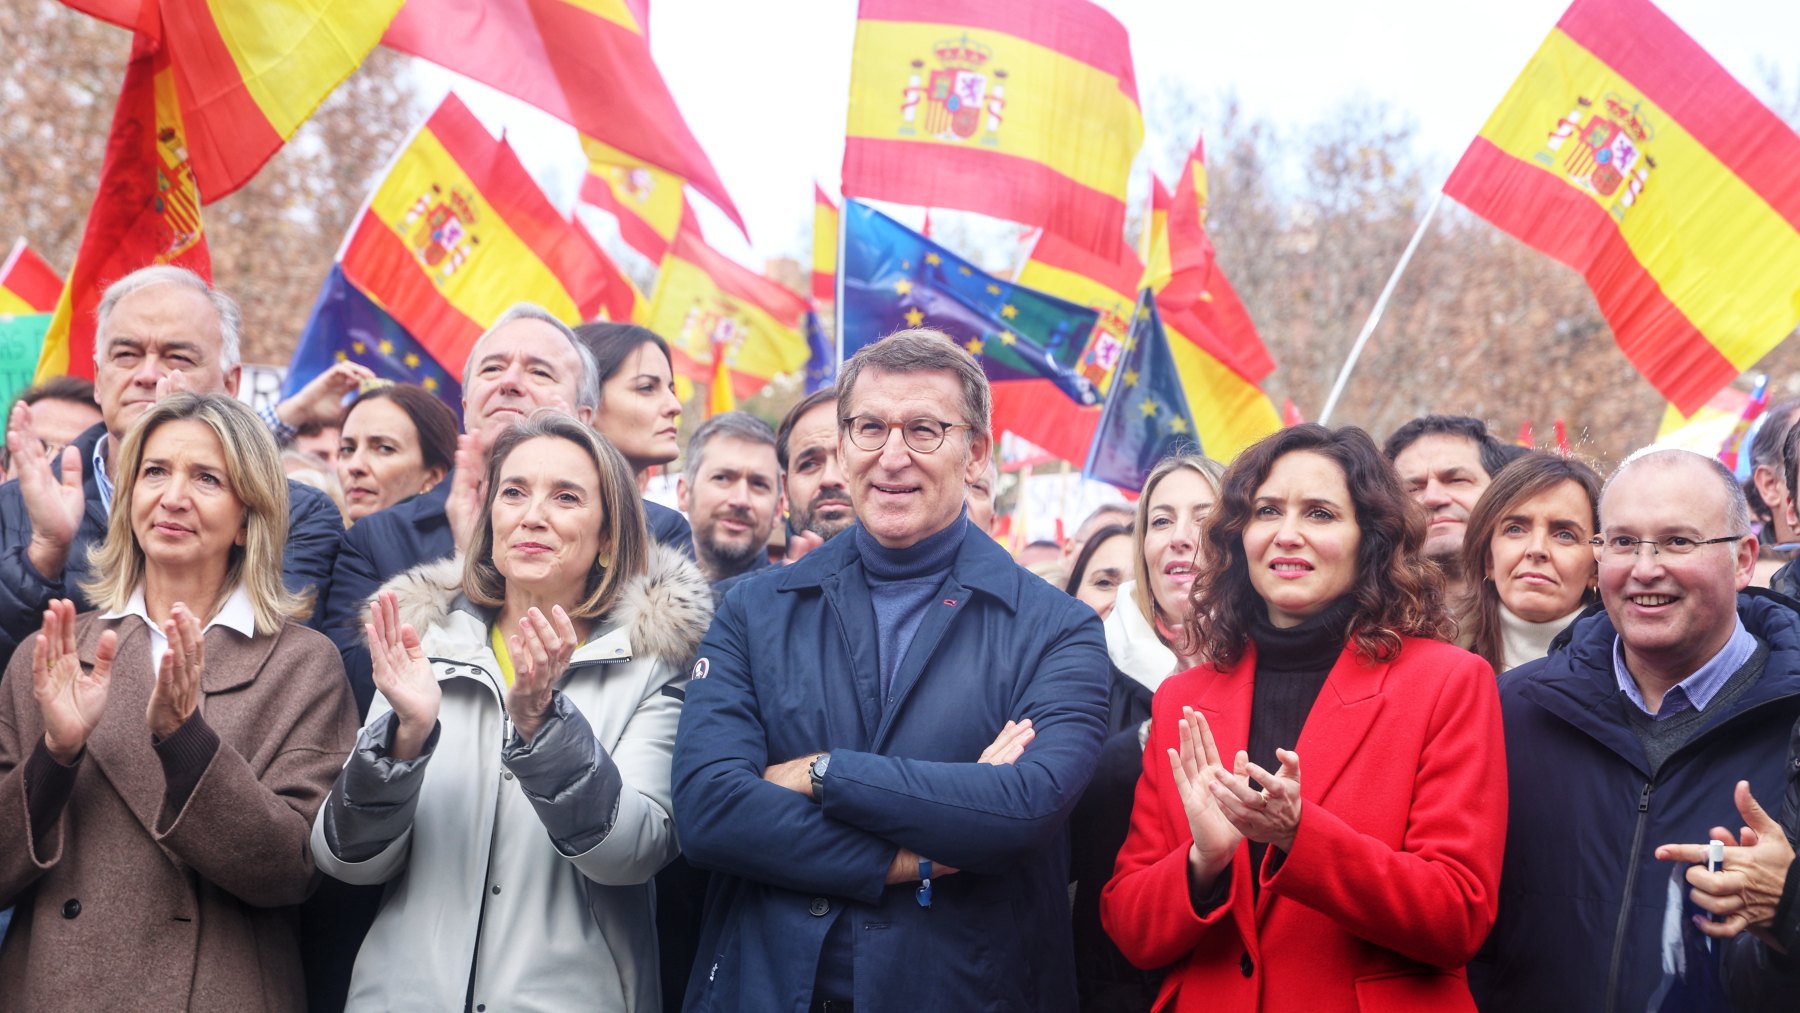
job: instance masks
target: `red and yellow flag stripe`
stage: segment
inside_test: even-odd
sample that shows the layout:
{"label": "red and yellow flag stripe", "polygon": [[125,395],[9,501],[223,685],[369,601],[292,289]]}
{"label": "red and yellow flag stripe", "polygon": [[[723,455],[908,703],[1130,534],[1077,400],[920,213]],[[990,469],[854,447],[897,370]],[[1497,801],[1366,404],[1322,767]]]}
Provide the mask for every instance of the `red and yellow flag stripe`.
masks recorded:
{"label": "red and yellow flag stripe", "polygon": [[611,213],[618,222],[621,238],[629,245],[654,263],[660,263],[688,211],[681,178],[662,171],[593,138],[582,137],[582,147],[589,160],[589,172],[581,187],[581,199]]}
{"label": "red and yellow flag stripe", "polygon": [[540,108],[576,127],[582,134],[628,155],[637,164],[653,167],[680,179],[713,202],[741,230],[744,223],[714,166],[683,118],[650,52],[646,3],[641,0],[409,0],[382,39],[387,45],[457,71]]}
{"label": "red and yellow flag stripe", "polygon": [[724,354],[735,398],[751,397],[773,377],[798,370],[806,364],[809,352],[801,327],[807,307],[805,300],[776,282],[752,272],[709,247],[692,229],[680,231],[660,270],[647,326],[669,340],[676,372],[693,380],[716,384],[717,355]]}
{"label": "red and yellow flag stripe", "polygon": [[371,197],[339,256],[348,279],[412,333],[446,369],[459,370],[476,338],[514,303],[534,302],[570,324],[598,315],[607,283],[592,244],[554,208],[505,141],[496,141],[453,94],[412,137]]}
{"label": "red and yellow flag stripe", "polygon": [[811,289],[814,300],[823,303],[835,302],[840,209],[816,182],[812,243],[812,264]]}
{"label": "red and yellow flag stripe", "polygon": [[1122,234],[1127,180],[1144,133],[1127,35],[1116,19],[1086,0],[1002,0],[976,5],[950,0],[862,0],[855,43],[842,192],[908,204],[972,210],[1039,226],[1108,257]]}
{"label": "red and yellow flag stripe", "polygon": [[1444,192],[1522,240],[1583,273],[1626,356],[1670,401],[1689,413],[1792,332],[1800,317],[1800,138],[1647,0],[1579,0],[1566,13],[1479,133],[1446,185]]}
{"label": "red and yellow flag stripe", "polygon": [[50,312],[54,310],[64,285],[64,279],[20,238],[15,243],[4,262],[0,262],[0,315],[22,315]]}

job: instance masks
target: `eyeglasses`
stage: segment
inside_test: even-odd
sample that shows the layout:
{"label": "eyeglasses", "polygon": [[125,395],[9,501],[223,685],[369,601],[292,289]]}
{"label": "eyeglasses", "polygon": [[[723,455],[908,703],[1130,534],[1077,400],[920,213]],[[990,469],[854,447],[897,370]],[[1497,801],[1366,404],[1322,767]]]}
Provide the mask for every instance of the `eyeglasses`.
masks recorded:
{"label": "eyeglasses", "polygon": [[1679,556],[1689,554],[1706,545],[1737,542],[1749,535],[1726,536],[1707,539],[1696,539],[1683,536],[1670,536],[1659,539],[1641,539],[1620,535],[1603,537],[1597,536],[1588,541],[1595,551],[1597,558],[1612,562],[1622,562],[1628,559],[1635,559],[1644,545],[1649,545],[1653,556],[1667,553]]}
{"label": "eyeglasses", "polygon": [[893,429],[900,428],[905,444],[913,451],[924,454],[933,453],[939,448],[950,431],[958,429],[974,429],[974,425],[935,420],[921,417],[894,423],[872,415],[857,415],[842,419],[841,423],[855,446],[864,451],[875,452],[884,448]]}

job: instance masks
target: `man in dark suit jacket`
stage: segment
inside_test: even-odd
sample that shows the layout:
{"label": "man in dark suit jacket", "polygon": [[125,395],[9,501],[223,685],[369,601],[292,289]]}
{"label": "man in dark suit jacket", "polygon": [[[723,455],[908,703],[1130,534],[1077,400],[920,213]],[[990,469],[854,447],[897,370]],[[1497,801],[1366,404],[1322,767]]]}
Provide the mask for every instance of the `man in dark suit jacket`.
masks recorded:
{"label": "man in dark suit jacket", "polygon": [[[70,598],[80,612],[91,608],[80,584],[90,576],[87,549],[105,539],[111,513],[114,457],[130,425],[163,395],[177,391],[236,394],[239,382],[241,314],[234,300],[189,270],[159,264],[129,274],[106,289],[99,307],[95,341],[96,394],[103,420],[81,434],[51,461],[33,432],[31,407],[17,404],[7,424],[15,479],[0,486],[0,664],[18,643],[37,631],[51,599]],[[341,515],[327,496],[312,487],[288,481],[290,528],[283,555],[284,583],[293,591],[313,590],[321,602],[328,593],[332,566],[343,531]]]}
{"label": "man in dark suit jacket", "polygon": [[674,758],[676,820],[690,861],[715,873],[686,1002],[689,1010],[762,1010],[1075,1009],[1065,822],[1092,770],[1102,741],[1109,668],[1095,613],[1017,566],[964,512],[965,483],[987,466],[991,397],[979,365],[938,331],[902,331],[858,352],[842,373],[839,453],[859,523],[794,564],[748,577],[724,597],[690,681]]}

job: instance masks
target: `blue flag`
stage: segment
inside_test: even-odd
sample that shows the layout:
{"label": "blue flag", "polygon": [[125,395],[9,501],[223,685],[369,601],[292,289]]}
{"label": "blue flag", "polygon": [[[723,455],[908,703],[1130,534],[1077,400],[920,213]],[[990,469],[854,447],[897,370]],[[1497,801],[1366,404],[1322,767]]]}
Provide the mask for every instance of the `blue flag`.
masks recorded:
{"label": "blue flag", "polygon": [[1194,420],[1152,294],[1146,289],[1139,300],[1125,350],[1116,367],[1084,469],[1086,476],[1132,491],[1141,490],[1148,474],[1160,459],[1174,454],[1202,452]]}
{"label": "blue flag", "polygon": [[990,276],[941,246],[856,200],[844,201],[844,253],[840,268],[840,341],[846,356],[896,330],[924,326],[944,331],[976,357],[991,381],[1049,379],[1077,404],[1096,405],[1100,396],[1092,383],[1078,371],[1083,349],[1097,322],[1096,311]]}
{"label": "blue flag", "polygon": [[809,354],[804,377],[804,392],[809,395],[829,386],[834,382],[838,363],[835,345],[826,334],[816,309],[808,312],[805,317],[804,328]]}
{"label": "blue flag", "polygon": [[338,361],[351,360],[367,366],[382,378],[421,386],[445,402],[460,418],[462,395],[459,375],[447,370],[403,327],[346,279],[341,266],[335,263],[321,289],[286,374],[281,395],[287,398]]}

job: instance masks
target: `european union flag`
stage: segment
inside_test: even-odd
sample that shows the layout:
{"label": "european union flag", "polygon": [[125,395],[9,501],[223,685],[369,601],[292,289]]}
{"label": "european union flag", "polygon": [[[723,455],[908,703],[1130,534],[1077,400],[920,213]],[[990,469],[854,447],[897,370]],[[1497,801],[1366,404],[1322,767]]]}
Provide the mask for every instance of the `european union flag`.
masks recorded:
{"label": "european union flag", "polygon": [[1146,476],[1160,459],[1176,453],[1202,453],[1192,412],[1181,385],[1179,375],[1150,290],[1140,295],[1125,351],[1116,367],[1084,469],[1086,476],[1129,490],[1141,490]]}
{"label": "european union flag", "polygon": [[809,395],[834,383],[838,363],[835,345],[826,334],[816,310],[811,310],[805,316],[804,327],[809,357],[805,369],[804,392]]}
{"label": "european union flag", "polygon": [[1079,405],[1097,405],[1100,396],[1092,383],[1079,372],[1081,353],[1098,320],[1096,311],[990,276],[941,246],[856,200],[844,201],[844,255],[840,267],[842,324],[839,338],[846,356],[890,333],[908,327],[932,327],[946,332],[980,362],[991,381],[1049,379]]}
{"label": "european union flag", "polygon": [[284,378],[282,397],[288,397],[337,362],[348,359],[370,367],[378,376],[394,381],[419,385],[447,403],[460,419],[462,395],[459,375],[447,370],[401,325],[347,280],[340,265],[335,263],[322,287]]}

